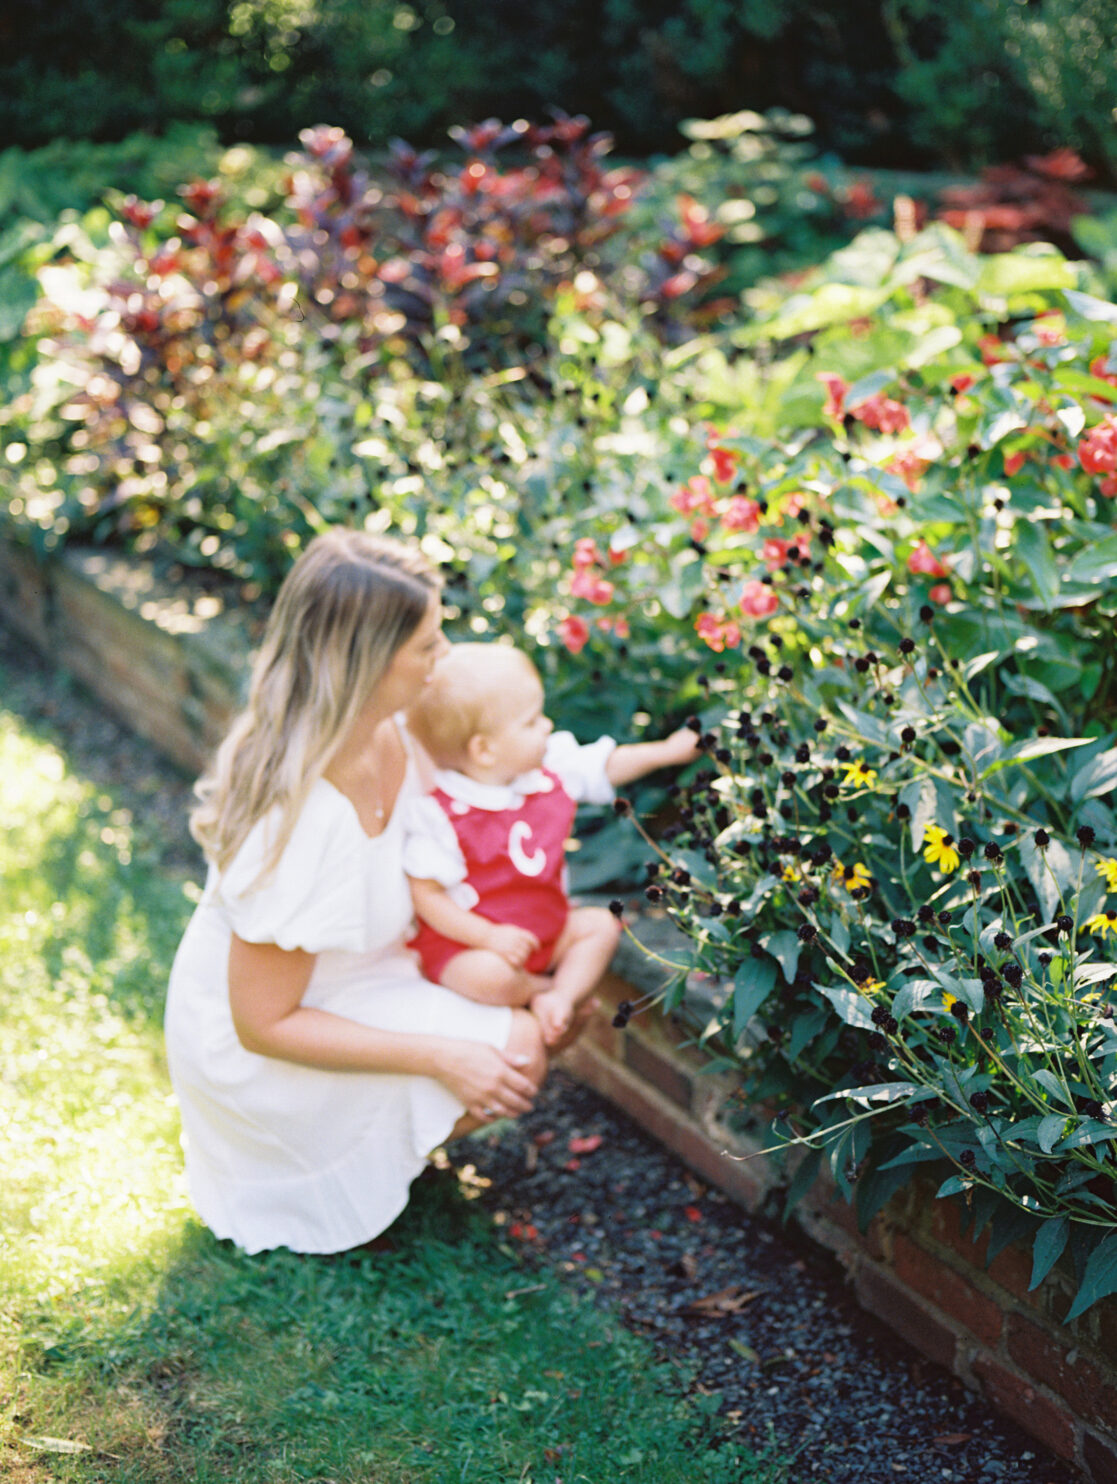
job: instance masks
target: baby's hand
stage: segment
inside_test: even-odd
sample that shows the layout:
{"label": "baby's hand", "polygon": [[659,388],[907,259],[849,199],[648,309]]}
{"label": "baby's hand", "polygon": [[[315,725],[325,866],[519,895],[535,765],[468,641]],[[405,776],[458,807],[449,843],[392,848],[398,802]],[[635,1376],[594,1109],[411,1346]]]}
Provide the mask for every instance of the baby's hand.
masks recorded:
{"label": "baby's hand", "polygon": [[513,968],[522,969],[531,955],[540,945],[538,938],[528,930],[509,924],[493,924],[487,935],[484,946],[497,954]]}
{"label": "baby's hand", "polygon": [[698,745],[699,736],[691,727],[683,727],[668,736],[661,744],[664,750],[664,766],[682,766],[695,760],[701,754]]}

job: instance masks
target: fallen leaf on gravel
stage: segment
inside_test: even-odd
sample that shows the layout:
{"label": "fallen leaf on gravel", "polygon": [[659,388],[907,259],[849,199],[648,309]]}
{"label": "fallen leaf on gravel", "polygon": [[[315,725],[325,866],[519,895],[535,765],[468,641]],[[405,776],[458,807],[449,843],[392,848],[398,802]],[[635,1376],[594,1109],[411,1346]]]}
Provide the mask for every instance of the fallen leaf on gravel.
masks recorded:
{"label": "fallen leaf on gravel", "polygon": [[759,1364],[760,1357],[757,1351],[743,1341],[736,1339],[730,1339],[729,1346],[738,1355],[754,1364]]}
{"label": "fallen leaf on gravel", "polygon": [[935,1445],[950,1446],[960,1445],[970,1440],[973,1434],[957,1432],[953,1433],[943,1434],[935,1436],[934,1441]]}
{"label": "fallen leaf on gravel", "polygon": [[566,1161],[563,1167],[567,1172],[576,1172],[580,1167],[580,1160],[577,1158],[571,1158],[570,1160]]}
{"label": "fallen leaf on gravel", "polygon": [[687,1306],[688,1310],[706,1313],[729,1315],[739,1312],[749,1303],[761,1295],[763,1290],[744,1291],[738,1286],[733,1286],[694,1300]]}
{"label": "fallen leaf on gravel", "polygon": [[91,1446],[83,1442],[48,1436],[37,1436],[25,1435],[17,1438],[23,1445],[35,1450],[61,1454],[74,1454],[92,1451]]}
{"label": "fallen leaf on gravel", "polygon": [[571,1153],[577,1155],[594,1153],[601,1145],[604,1138],[599,1134],[581,1137],[575,1136],[570,1138],[568,1146]]}
{"label": "fallen leaf on gravel", "polygon": [[552,1142],[556,1137],[554,1132],[550,1130],[542,1130],[533,1134],[532,1140],[535,1145],[540,1148],[544,1147]]}
{"label": "fallen leaf on gravel", "polygon": [[701,1211],[693,1205],[689,1205],[684,1208],[684,1214],[689,1221],[696,1223],[702,1221],[703,1215]]}

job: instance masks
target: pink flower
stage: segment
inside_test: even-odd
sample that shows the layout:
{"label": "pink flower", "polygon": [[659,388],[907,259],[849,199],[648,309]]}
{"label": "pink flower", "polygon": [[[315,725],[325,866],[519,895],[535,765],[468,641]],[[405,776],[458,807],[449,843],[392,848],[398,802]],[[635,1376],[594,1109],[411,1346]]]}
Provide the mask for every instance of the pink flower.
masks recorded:
{"label": "pink flower", "polygon": [[808,555],[810,536],[804,533],[790,540],[775,538],[768,538],[763,542],[762,556],[769,570],[775,570]]}
{"label": "pink flower", "polygon": [[937,577],[949,577],[949,570],[934,554],[924,540],[919,540],[909,556],[907,564],[909,573]]}
{"label": "pink flower", "polygon": [[1001,363],[1005,360],[1005,356],[1001,353],[1004,347],[1002,342],[996,335],[988,334],[982,336],[978,343],[982,361],[986,367]]}
{"label": "pink flower", "polygon": [[823,383],[827,392],[827,397],[823,410],[823,415],[839,421],[844,415],[844,402],[845,396],[849,389],[849,384],[836,374],[824,372],[817,374],[816,379]]}
{"label": "pink flower", "polygon": [[601,563],[602,559],[593,538],[585,537],[575,541],[572,561],[576,570],[581,571]]}
{"label": "pink flower", "polygon": [[698,513],[713,517],[717,512],[709,480],[705,476],[695,475],[669,497],[669,503],[677,510],[684,514]]}
{"label": "pink flower", "polygon": [[908,411],[902,404],[877,393],[861,402],[850,409],[851,414],[870,428],[888,434],[900,432],[908,427],[910,423]]}
{"label": "pink flower", "polygon": [[573,596],[587,600],[596,605],[605,605],[611,601],[615,590],[613,584],[586,569],[575,573],[571,583],[571,592]]}
{"label": "pink flower", "polygon": [[758,529],[760,520],[760,507],[753,499],[738,495],[730,498],[719,514],[722,525],[729,530],[753,533]]}
{"label": "pink flower", "polygon": [[695,627],[698,634],[711,649],[719,653],[727,648],[734,648],[741,643],[741,633],[739,625],[733,621],[720,618],[711,612],[704,612],[696,618]]}
{"label": "pink flower", "polygon": [[627,639],[630,635],[630,629],[627,619],[622,616],[603,615],[597,619],[597,627],[604,632],[610,632],[620,639]]}
{"label": "pink flower", "polygon": [[917,449],[913,447],[899,452],[886,462],[884,467],[901,478],[911,492],[916,492],[922,476],[929,466],[930,460],[920,455]]}
{"label": "pink flower", "polygon": [[734,451],[719,447],[712,447],[709,451],[715,481],[720,484],[728,484],[734,479],[740,456]]}
{"label": "pink flower", "polygon": [[1117,416],[1108,415],[1081,440],[1078,446],[1078,457],[1083,469],[1089,474],[1109,474],[1117,472]]}
{"label": "pink flower", "polygon": [[941,583],[933,586],[929,589],[928,596],[933,602],[944,605],[951,601],[953,595],[949,583]]}
{"label": "pink flower", "polygon": [[1099,486],[1099,493],[1108,498],[1117,498],[1117,474],[1108,477],[1102,480]]}
{"label": "pink flower", "polygon": [[[1112,386],[1117,387],[1117,376],[1109,372],[1107,358],[1099,355],[1089,366],[1090,374],[1097,379],[1105,382]],[[1094,395],[1098,400],[1111,402],[1115,399],[1104,394],[1095,393]]]}
{"label": "pink flower", "polygon": [[743,584],[739,602],[740,611],[748,617],[761,618],[770,616],[778,607],[778,597],[770,587],[758,580],[752,580]]}
{"label": "pink flower", "polygon": [[582,618],[572,615],[563,619],[559,627],[560,640],[568,651],[575,656],[582,652],[590,636],[590,631],[588,626]]}
{"label": "pink flower", "polygon": [[1032,326],[1041,345],[1056,346],[1066,343],[1066,325],[1064,316],[1059,311],[1051,311],[1036,318]]}

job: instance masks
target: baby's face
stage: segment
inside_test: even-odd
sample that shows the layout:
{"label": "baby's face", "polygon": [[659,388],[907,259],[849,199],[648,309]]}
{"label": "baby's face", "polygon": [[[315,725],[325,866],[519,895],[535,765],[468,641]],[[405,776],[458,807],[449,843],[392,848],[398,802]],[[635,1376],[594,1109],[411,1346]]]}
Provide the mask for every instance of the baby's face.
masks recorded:
{"label": "baby's face", "polygon": [[501,782],[511,783],[520,774],[534,770],[542,765],[552,724],[544,712],[544,695],[542,685],[535,676],[526,675],[506,691],[502,705],[502,720],[488,734],[488,740]]}

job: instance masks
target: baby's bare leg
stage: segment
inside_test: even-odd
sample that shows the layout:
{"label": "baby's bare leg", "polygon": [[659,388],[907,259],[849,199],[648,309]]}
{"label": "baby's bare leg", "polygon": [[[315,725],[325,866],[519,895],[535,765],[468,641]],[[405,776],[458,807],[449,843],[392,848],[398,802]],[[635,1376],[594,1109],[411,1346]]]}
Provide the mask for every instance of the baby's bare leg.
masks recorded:
{"label": "baby's bare leg", "polygon": [[554,1046],[570,1028],[576,1010],[592,993],[611,963],[619,937],[620,923],[606,909],[585,907],[572,910],[556,946],[553,972],[549,986],[531,1000],[532,1011],[539,1018],[547,1045]]}
{"label": "baby's bare leg", "polygon": [[472,1000],[484,1003],[525,1008],[541,991],[550,987],[550,980],[513,967],[497,954],[487,949],[466,949],[449,960],[439,976],[442,985]]}

